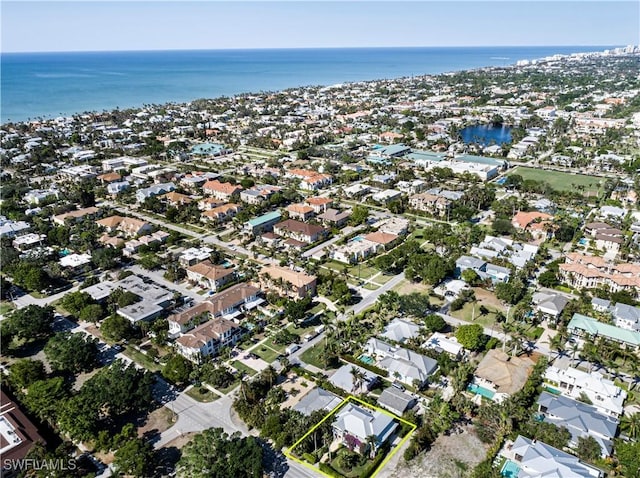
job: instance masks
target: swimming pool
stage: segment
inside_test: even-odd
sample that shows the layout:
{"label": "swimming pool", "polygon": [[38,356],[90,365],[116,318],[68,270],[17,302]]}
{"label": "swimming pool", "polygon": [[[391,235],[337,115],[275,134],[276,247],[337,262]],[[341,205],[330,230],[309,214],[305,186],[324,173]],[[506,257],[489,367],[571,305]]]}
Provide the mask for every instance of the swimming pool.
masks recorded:
{"label": "swimming pool", "polygon": [[489,399],[493,399],[495,392],[492,391],[476,384],[473,383],[469,385],[467,389],[473,393],[477,394]]}
{"label": "swimming pool", "polygon": [[510,460],[507,460],[502,468],[501,472],[502,476],[503,476],[507,478],[517,478],[520,468],[516,463]]}
{"label": "swimming pool", "polygon": [[353,238],[350,240],[353,242],[360,242],[365,239],[364,238],[363,236],[357,236]]}
{"label": "swimming pool", "polygon": [[584,238],[581,238],[578,242],[579,244],[584,246],[587,245],[588,245],[588,239]]}
{"label": "swimming pool", "polygon": [[371,365],[375,364],[375,360],[367,355],[363,354],[358,357],[359,358],[357,359],[366,364]]}
{"label": "swimming pool", "polygon": [[507,178],[505,177],[503,177],[499,179],[496,182],[497,184],[502,185],[507,181]]}
{"label": "swimming pool", "polygon": [[68,255],[72,254],[72,251],[66,248],[59,251],[59,255],[62,257],[66,257]]}

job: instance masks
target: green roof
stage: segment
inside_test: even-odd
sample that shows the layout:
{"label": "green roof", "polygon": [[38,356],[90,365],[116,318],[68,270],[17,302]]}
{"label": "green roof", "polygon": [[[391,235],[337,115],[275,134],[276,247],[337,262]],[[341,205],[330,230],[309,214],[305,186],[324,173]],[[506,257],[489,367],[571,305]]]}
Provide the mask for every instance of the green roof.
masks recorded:
{"label": "green roof", "polygon": [[631,330],[625,329],[601,322],[593,318],[575,313],[567,326],[568,330],[577,329],[582,330],[591,335],[597,335],[612,339],[621,342],[636,346],[640,346],[640,332],[636,332]]}
{"label": "green roof", "polygon": [[282,214],[278,211],[274,211],[269,213],[268,213],[248,221],[249,225],[253,227],[258,226],[267,222],[274,220],[279,220]]}
{"label": "green roof", "polygon": [[415,161],[426,161],[439,162],[445,159],[446,156],[445,153],[441,153],[428,151],[418,150],[412,150],[405,158]]}

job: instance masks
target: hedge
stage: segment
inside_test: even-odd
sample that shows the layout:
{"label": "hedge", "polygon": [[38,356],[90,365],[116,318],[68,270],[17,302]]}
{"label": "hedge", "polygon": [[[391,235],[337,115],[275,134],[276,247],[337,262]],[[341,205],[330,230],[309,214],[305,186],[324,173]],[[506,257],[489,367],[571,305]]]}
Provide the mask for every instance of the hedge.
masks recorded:
{"label": "hedge", "polygon": [[388,371],[382,369],[376,366],[365,363],[358,360],[351,355],[344,354],[346,355],[340,355],[340,358],[347,362],[357,365],[372,372],[384,377],[388,377],[389,375]]}

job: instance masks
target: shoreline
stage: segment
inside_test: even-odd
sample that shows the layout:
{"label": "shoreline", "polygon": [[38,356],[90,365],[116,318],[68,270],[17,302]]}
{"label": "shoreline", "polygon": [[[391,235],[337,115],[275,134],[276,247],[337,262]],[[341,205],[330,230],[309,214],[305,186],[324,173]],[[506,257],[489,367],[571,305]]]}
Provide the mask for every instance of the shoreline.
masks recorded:
{"label": "shoreline", "polygon": [[[71,118],[84,115],[97,115],[125,110],[138,110],[150,105],[158,107],[175,106],[184,106],[199,100],[215,101],[221,98],[283,92],[294,89],[327,88],[344,88],[349,85],[365,83],[375,83],[387,81],[400,81],[410,78],[414,79],[429,78],[457,73],[481,71],[491,69],[509,69],[533,63],[577,57],[606,55],[613,51],[625,49],[618,47],[613,50],[606,50],[568,53],[557,53],[533,59],[521,59],[499,56],[489,57],[495,61],[509,61],[508,64],[456,68],[434,73],[426,73],[369,79],[348,80],[326,83],[305,83],[277,88],[260,88],[259,85],[230,94],[221,93],[208,96],[197,95],[188,99],[169,99],[158,101],[146,101],[142,99],[134,103],[126,103],[109,106],[82,108],[71,111],[61,111],[57,113],[31,115],[25,119],[8,118],[0,123],[1,128],[12,124],[25,124],[50,121],[60,118]],[[373,47],[361,48],[346,47],[342,48],[269,49],[183,50],[113,51],[89,52],[55,52],[3,53],[3,55],[21,56],[46,55],[112,55],[160,54],[164,52],[178,53],[183,52],[209,53],[268,52],[297,52],[330,50],[353,51],[368,51],[372,52],[382,50],[390,51],[421,50],[429,51],[448,50],[480,50],[495,47],[397,47],[377,48]],[[535,46],[515,47],[497,47],[506,49],[539,48]],[[579,46],[556,47],[552,46],[547,48],[583,48]],[[52,78],[56,78],[56,74],[50,74]]]}

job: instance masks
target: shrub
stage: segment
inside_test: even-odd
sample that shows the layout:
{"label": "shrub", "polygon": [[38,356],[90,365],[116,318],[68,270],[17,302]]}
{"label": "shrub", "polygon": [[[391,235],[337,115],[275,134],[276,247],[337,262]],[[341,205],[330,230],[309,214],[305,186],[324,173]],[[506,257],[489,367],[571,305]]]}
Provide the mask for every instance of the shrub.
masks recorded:
{"label": "shrub", "polygon": [[317,461],[317,459],[313,454],[309,453],[305,453],[302,455],[303,459],[312,464],[315,464]]}

